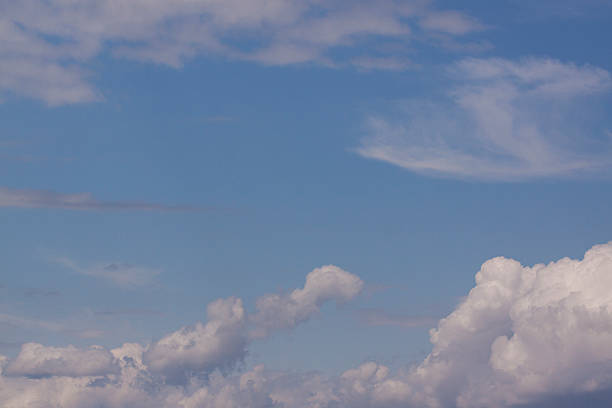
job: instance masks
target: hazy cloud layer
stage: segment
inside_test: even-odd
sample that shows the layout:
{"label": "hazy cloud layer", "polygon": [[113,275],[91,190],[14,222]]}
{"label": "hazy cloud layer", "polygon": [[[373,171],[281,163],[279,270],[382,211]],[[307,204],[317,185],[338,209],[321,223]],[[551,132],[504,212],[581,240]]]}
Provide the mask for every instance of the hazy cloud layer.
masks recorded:
{"label": "hazy cloud layer", "polygon": [[558,177],[609,169],[612,165],[612,140],[607,136],[606,115],[602,110],[601,98],[608,96],[612,85],[612,77],[607,70],[587,65],[581,66],[549,59],[526,59],[517,61],[495,59],[464,59],[448,69],[451,87],[443,92],[444,97],[436,100],[416,100],[402,104],[395,116],[373,116],[368,119],[368,135],[357,150],[364,157],[385,161],[416,172],[452,177],[491,180],[517,180],[542,177]]}
{"label": "hazy cloud layer", "polygon": [[92,193],[86,192],[69,194],[46,190],[24,189],[17,189],[0,187],[0,207],[29,208],[54,208],[74,210],[104,211],[111,210],[159,211],[199,211],[206,210],[206,208],[189,206],[175,206],[141,202],[117,201],[104,201],[95,198]]}
{"label": "hazy cloud layer", "polygon": [[[104,98],[91,82],[92,72],[88,71],[88,62],[102,53],[176,67],[197,55],[214,55],[232,59],[248,60],[270,65],[281,65],[307,62],[334,66],[351,64],[351,58],[343,60],[335,58],[332,51],[340,46],[346,51],[367,43],[367,39],[375,38],[380,43],[387,41],[410,42],[415,26],[421,31],[459,36],[483,29],[482,23],[457,11],[436,10],[429,0],[396,1],[385,0],[374,3],[360,0],[335,0],[324,2],[317,0],[254,0],[245,2],[234,0],[193,0],[174,2],[162,0],[86,0],[77,2],[58,0],[25,0],[17,2],[4,2],[0,7],[0,35],[4,40],[0,45],[0,89],[45,101],[49,106],[100,100]],[[359,65],[379,69],[398,69],[400,64],[366,59]],[[380,47],[361,57],[389,58],[393,55],[380,55]]]}
{"label": "hazy cloud layer", "polygon": [[[375,362],[368,362],[350,369],[335,378],[316,373],[280,372],[257,366],[241,373],[231,370],[243,357],[249,342],[249,326],[256,325],[261,319],[246,312],[239,298],[215,300],[208,308],[208,321],[177,331],[148,346],[128,343],[109,351],[94,346],[88,349],[56,348],[30,343],[23,346],[20,354],[12,360],[0,356],[0,405],[9,408],[60,406],[64,408],[83,408],[88,406],[167,408],[275,407],[280,408],[384,408],[407,407],[450,408],[523,406],[528,407],[557,407],[562,401],[571,401],[576,406],[607,406],[612,385],[612,270],[612,242],[591,248],[581,261],[565,258],[556,262],[525,267],[515,260],[499,257],[485,262],[476,276],[476,284],[461,304],[431,330],[432,351],[420,364],[395,371]],[[360,280],[347,272],[328,266],[312,271],[304,287],[286,295],[266,295],[260,299],[281,299],[273,302],[289,303],[294,293],[310,293],[314,299],[347,300],[356,295]],[[285,309],[274,307],[267,310],[265,322],[274,312],[285,322]]]}

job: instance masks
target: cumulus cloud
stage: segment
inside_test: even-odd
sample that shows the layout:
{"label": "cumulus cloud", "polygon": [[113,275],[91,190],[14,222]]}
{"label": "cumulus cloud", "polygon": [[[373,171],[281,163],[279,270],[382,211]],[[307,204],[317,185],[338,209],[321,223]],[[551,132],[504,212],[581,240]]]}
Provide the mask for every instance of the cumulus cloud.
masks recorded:
{"label": "cumulus cloud", "polygon": [[240,299],[232,297],[218,300],[210,304],[207,309],[207,324],[197,323],[192,326],[183,328],[166,336],[153,344],[144,352],[143,360],[151,373],[161,376],[167,383],[182,384],[193,378],[206,377],[215,370],[227,372],[243,361],[247,351],[247,344],[255,338],[263,338],[275,330],[292,328],[308,319],[318,312],[323,303],[330,301],[344,302],[354,298],[361,290],[363,283],[358,277],[333,265],[329,265],[314,269],[307,275],[304,287],[293,291],[288,295],[269,294],[263,296],[256,301],[256,314],[248,315]]}
{"label": "cumulus cloud", "polygon": [[264,337],[269,330],[291,328],[308,319],[314,314],[318,312],[322,304],[329,301],[344,302],[353,298],[362,290],[363,282],[356,276],[333,265],[327,265],[312,271],[306,277],[306,282],[303,288],[294,290],[289,295],[270,294],[259,298],[256,303],[257,313],[250,318],[255,327],[251,334],[255,337]]}
{"label": "cumulus cloud", "polygon": [[422,363],[403,375],[382,382],[380,387],[393,386],[409,406],[454,407],[500,407],[536,403],[556,395],[578,395],[598,390],[608,390],[612,385],[612,363],[609,344],[612,334],[612,297],[607,289],[612,282],[612,243],[595,246],[586,253],[583,260],[562,259],[547,265],[540,264],[526,268],[517,261],[500,257],[485,262],[476,276],[476,285],[460,305],[431,331],[432,351]]}
{"label": "cumulus cloud", "polygon": [[397,117],[372,116],[368,120],[368,133],[357,150],[362,156],[391,163],[416,172],[451,177],[492,180],[518,180],[541,177],[557,177],[599,171],[612,166],[612,145],[605,135],[605,114],[597,109],[600,99],[608,95],[612,85],[612,77],[607,70],[587,65],[581,66],[549,59],[526,59],[518,61],[492,58],[488,59],[464,59],[449,68],[450,86],[439,100],[416,100],[401,104]]}
{"label": "cumulus cloud", "polygon": [[[168,2],[164,0],[88,0],[77,2],[57,0],[25,0],[3,4],[0,20],[0,34],[4,41],[0,45],[0,89],[45,101],[49,106],[100,100],[104,97],[92,84],[88,64],[97,56],[104,54],[179,67],[187,60],[198,55],[215,55],[233,59],[256,61],[268,65],[281,65],[308,62],[332,66],[350,64],[350,59],[342,62],[331,52],[338,47],[349,50],[368,43],[363,39],[391,40],[405,42],[412,38],[411,26],[419,23],[425,31],[442,31],[458,36],[481,29],[482,25],[474,19],[458,12],[435,9],[428,0],[395,1],[387,0],[374,3],[360,0],[322,2],[318,0],[255,0],[251,1],[225,0]],[[373,65],[399,68],[398,64],[379,61]]]}
{"label": "cumulus cloud", "polygon": [[74,210],[104,211],[111,210],[162,211],[202,211],[206,208],[187,206],[176,206],[139,202],[117,201],[104,201],[95,198],[92,193],[87,192],[79,193],[61,193],[49,190],[19,189],[0,187],[0,207],[31,208],[54,208]]}
{"label": "cumulus cloud", "polygon": [[151,372],[161,374],[167,382],[176,383],[185,382],[188,378],[202,374],[207,374],[216,369],[230,369],[238,362],[242,360],[246,352],[247,339],[244,334],[245,312],[241,300],[236,298],[219,299],[211,304],[207,308],[208,320],[207,324],[197,323],[191,327],[186,327],[168,335],[151,345],[144,355],[144,359]]}
{"label": "cumulus cloud", "polygon": [[58,376],[76,377],[85,376],[95,376],[104,375],[116,372],[118,368],[114,361],[113,355],[107,350],[99,346],[93,346],[87,349],[79,349],[73,346],[63,347],[50,347],[35,343],[27,343],[21,346],[21,350],[17,357],[9,363],[2,373],[11,376],[19,376],[35,378]]}
{"label": "cumulus cloud", "polygon": [[[367,362],[347,370],[339,376],[329,376],[318,373],[285,372],[269,370],[260,365],[241,373],[216,369],[231,366],[243,356],[249,341],[248,326],[264,323],[275,312],[283,323],[275,328],[287,327],[300,321],[299,314],[276,306],[293,302],[300,304],[302,297],[312,299],[302,304],[317,305],[316,299],[345,300],[355,296],[359,279],[335,268],[323,267],[311,272],[303,288],[286,295],[266,295],[261,299],[273,299],[262,321],[261,308],[249,316],[238,298],[220,299],[209,306],[207,323],[180,330],[148,346],[128,343],[109,352],[95,347],[88,349],[56,348],[27,343],[15,360],[0,357],[0,405],[11,408],[60,406],[64,408],[82,408],[95,404],[106,407],[191,408],[251,407],[300,408],[374,408],[425,407],[429,408],[534,407],[556,407],[559,401],[571,401],[576,406],[608,406],[612,388],[612,278],[612,243],[592,247],[581,260],[565,258],[545,265],[524,266],[515,260],[499,257],[486,261],[477,273],[475,286],[458,307],[431,330],[432,352],[419,364],[394,371],[376,362]],[[168,381],[168,374],[207,372],[207,376],[192,375],[184,381]],[[78,367],[75,361],[86,357],[92,353],[91,361]]]}

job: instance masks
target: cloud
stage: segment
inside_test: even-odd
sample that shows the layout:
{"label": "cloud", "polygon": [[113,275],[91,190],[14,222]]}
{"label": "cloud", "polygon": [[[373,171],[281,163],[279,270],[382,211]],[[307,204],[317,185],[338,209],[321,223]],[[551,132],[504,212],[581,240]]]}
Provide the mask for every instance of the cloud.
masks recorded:
{"label": "cloud", "polygon": [[154,282],[155,278],[161,273],[161,270],[147,267],[118,262],[101,263],[87,267],[81,267],[74,261],[65,257],[54,259],[59,264],[79,274],[89,276],[105,279],[110,281],[119,286],[127,288],[131,288],[150,285]]}
{"label": "cloud", "polygon": [[436,318],[424,316],[416,316],[396,314],[389,313],[382,310],[372,309],[367,309],[358,311],[358,316],[361,321],[367,325],[372,326],[394,326],[407,328],[422,327],[430,327],[435,325],[437,321]]}
{"label": "cloud", "polygon": [[24,290],[24,295],[28,297],[53,297],[58,296],[61,294],[58,290],[54,290],[37,288],[28,288]]}
{"label": "cloud", "polygon": [[526,59],[517,61],[494,59],[464,59],[448,69],[452,84],[439,100],[414,100],[401,105],[397,120],[374,115],[367,120],[368,134],[357,151],[360,155],[394,164],[415,172],[451,177],[490,180],[521,180],[533,178],[570,176],[606,170],[612,166],[612,144],[605,136],[605,115],[601,114],[600,98],[606,96],[612,87],[612,78],[609,72],[603,69],[587,65],[580,66],[549,59]]}
{"label": "cloud", "polygon": [[73,321],[69,324],[60,323],[42,319],[36,319],[13,315],[12,314],[0,313],[0,324],[5,324],[14,327],[32,330],[42,330],[60,333],[64,333],[85,339],[99,337],[104,333],[100,330],[83,328],[84,327],[74,328],[77,322]]}
{"label": "cloud", "polygon": [[421,19],[420,24],[423,28],[434,31],[457,35],[461,35],[485,29],[485,26],[481,24],[478,20],[464,14],[454,11],[443,11],[441,12],[433,12],[428,14]]}
{"label": "cloud", "polygon": [[162,375],[168,383],[184,383],[188,378],[209,373],[216,369],[228,370],[245,357],[247,340],[243,333],[246,315],[241,300],[236,298],[219,299],[210,304],[207,309],[208,320],[207,324],[197,323],[191,327],[186,327],[168,335],[151,345],[144,355],[144,360],[151,372]]}
{"label": "cloud", "polygon": [[117,309],[97,311],[93,312],[94,315],[101,316],[126,316],[130,315],[135,316],[160,316],[164,314],[159,311],[149,309],[125,308],[127,309]]}
{"label": "cloud", "polygon": [[198,323],[192,326],[183,328],[153,343],[144,355],[144,361],[153,373],[161,375],[169,383],[184,383],[190,378],[210,374],[214,369],[228,371],[242,361],[246,354],[246,347],[250,341],[268,336],[272,331],[292,328],[312,317],[324,303],[334,300],[338,302],[345,302],[355,297],[361,290],[363,283],[358,277],[333,265],[328,265],[313,270],[306,277],[306,282],[303,288],[294,290],[288,295],[270,294],[260,297],[256,302],[256,314],[248,315],[243,306],[241,299],[235,298],[220,299],[210,304],[207,309],[208,320],[206,324]]}
{"label": "cloud", "polygon": [[122,210],[145,211],[201,211],[206,209],[202,207],[164,205],[142,202],[114,201],[103,201],[96,199],[90,192],[68,194],[47,190],[21,189],[16,189],[0,187],[0,207],[29,208],[54,208],[72,210],[99,211],[117,211]]}
{"label": "cloud", "polygon": [[[272,407],[313,408],[435,408],[534,407],[581,406],[608,407],[612,390],[612,313],[612,246],[611,242],[590,248],[581,260],[565,258],[545,265],[524,266],[515,260],[499,257],[486,261],[477,273],[475,285],[461,304],[430,331],[432,351],[421,363],[395,371],[372,361],[350,368],[337,377],[314,372],[268,370],[262,364],[241,372],[228,369],[243,357],[249,342],[248,326],[261,321],[246,312],[238,298],[219,299],[208,307],[208,322],[175,332],[148,346],[128,343],[109,352],[97,347],[87,349],[55,348],[26,343],[15,360],[0,356],[0,405],[9,408],[60,406],[67,408],[83,408],[89,406],[168,408]],[[261,299],[274,299],[274,305],[287,302],[296,291],[308,297],[344,300],[354,295],[354,278],[328,268],[329,276],[324,279],[313,272],[304,287],[286,295],[266,295]],[[278,314],[280,320],[285,321],[287,312],[276,306],[267,310]],[[172,375],[192,374],[182,382],[172,381]],[[73,362],[87,357],[92,352],[91,361],[80,366]]]}
{"label": "cloud", "polygon": [[312,271],[306,277],[306,283],[302,289],[296,289],[287,295],[272,294],[263,296],[257,300],[256,305],[257,313],[250,318],[254,326],[251,336],[264,338],[269,330],[292,328],[319,312],[321,305],[329,301],[345,302],[353,298],[360,293],[363,287],[363,282],[356,276],[333,265],[327,265]]}
{"label": "cloud", "polygon": [[63,326],[57,323],[52,322],[45,320],[31,319],[4,313],[0,313],[0,323],[1,323],[17,327],[21,327],[31,329],[41,329],[53,331],[61,331],[65,328]]}
{"label": "cloud", "polygon": [[117,372],[118,368],[111,353],[107,350],[99,346],[92,346],[87,349],[79,349],[73,346],[63,347],[50,347],[35,343],[27,343],[21,346],[21,350],[17,357],[10,362],[2,373],[11,376],[19,376],[35,378],[58,376],[78,377],[83,376],[98,376]]}
{"label": "cloud", "polygon": [[[120,3],[114,0],[85,0],[77,3],[58,0],[26,0],[4,4],[0,21],[0,35],[4,40],[0,46],[0,90],[41,100],[52,106],[101,100],[105,97],[92,84],[95,73],[88,68],[97,56],[107,55],[178,67],[198,55],[220,56],[225,58],[258,62],[267,65],[311,63],[333,66],[350,64],[351,59],[339,54],[354,54],[356,49],[378,55],[381,47],[371,46],[370,40],[407,42],[413,40],[412,27],[420,24],[423,31],[445,32],[458,37],[483,27],[475,19],[455,11],[435,9],[428,0],[395,1],[383,0],[375,3],[359,0],[322,2],[318,0],[254,0],[247,2],[236,0],[187,1],[169,3],[164,0],[134,0]],[[398,56],[389,54],[377,57],[389,58]],[[333,52],[342,48],[342,53]]]}
{"label": "cloud", "polygon": [[406,58],[388,57],[372,57],[367,56],[363,57],[354,58],[351,62],[356,67],[365,71],[377,70],[392,71],[403,71],[413,66],[414,64]]}

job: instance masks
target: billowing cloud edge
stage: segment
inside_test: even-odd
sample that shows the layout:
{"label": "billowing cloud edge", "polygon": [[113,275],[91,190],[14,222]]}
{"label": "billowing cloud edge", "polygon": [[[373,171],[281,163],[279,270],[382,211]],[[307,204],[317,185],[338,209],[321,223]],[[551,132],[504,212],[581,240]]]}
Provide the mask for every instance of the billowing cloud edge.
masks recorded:
{"label": "billowing cloud edge", "polygon": [[[282,372],[267,369],[260,365],[241,372],[235,369],[245,354],[249,342],[269,335],[272,331],[288,329],[318,313],[321,304],[329,300],[343,302],[351,299],[361,291],[363,282],[357,277],[334,266],[324,266],[310,273],[303,288],[284,295],[267,295],[261,298],[254,313],[248,314],[239,298],[220,299],[208,305],[208,321],[184,328],[146,346],[128,343],[109,351],[96,347],[78,350],[27,344],[15,359],[0,358],[0,403],[7,408],[55,405],[70,408],[90,406],[92,402],[109,407],[310,407],[390,408],[395,407],[500,407],[519,406],[546,407],[566,395],[578,402],[592,394],[604,395],[612,389],[612,288],[612,246],[612,242],[590,248],[581,260],[566,258],[547,264],[524,266],[515,260],[499,257],[486,261],[476,275],[475,285],[462,302],[431,331],[432,351],[420,364],[393,371],[378,362],[368,362],[349,369],[335,378],[318,373]],[[92,359],[77,370],[68,356],[70,351]],[[275,316],[280,323],[271,324],[268,320]]]}

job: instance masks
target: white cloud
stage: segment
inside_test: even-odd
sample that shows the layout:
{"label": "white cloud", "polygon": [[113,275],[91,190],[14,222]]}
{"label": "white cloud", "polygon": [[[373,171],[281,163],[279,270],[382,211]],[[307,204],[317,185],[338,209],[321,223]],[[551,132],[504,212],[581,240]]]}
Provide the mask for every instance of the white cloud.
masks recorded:
{"label": "white cloud", "polygon": [[[390,39],[406,42],[411,38],[411,27],[419,21],[424,30],[442,31],[457,36],[481,27],[477,21],[458,12],[435,10],[428,0],[397,1],[385,0],[374,3],[360,0],[323,2],[319,0],[254,0],[250,1],[222,0],[169,2],[164,0],[86,0],[77,2],[58,0],[25,0],[4,4],[0,20],[0,89],[43,100],[50,105],[56,105],[99,100],[103,97],[90,82],[87,70],[90,61],[106,51],[111,55],[179,67],[187,60],[198,55],[217,55],[233,59],[250,60],[270,65],[281,65],[308,62],[335,66],[339,61],[331,55],[336,47],[348,48],[368,43],[364,39]],[[378,57],[397,57],[392,54]]]}
{"label": "white cloud", "polygon": [[[476,275],[476,284],[461,304],[431,331],[432,352],[420,364],[394,372],[377,362],[368,362],[349,369],[337,377],[313,373],[270,371],[259,365],[241,374],[216,369],[241,359],[248,341],[247,327],[260,321],[247,315],[239,299],[229,298],[210,304],[208,323],[173,333],[151,345],[126,344],[109,352],[99,348],[82,350],[26,344],[16,359],[0,358],[0,405],[10,408],[60,406],[64,408],[83,408],[95,404],[106,407],[191,408],[251,407],[332,408],[397,408],[401,407],[466,408],[525,406],[552,407],[564,397],[578,406],[609,407],[609,399],[592,399],[592,395],[608,395],[612,387],[612,275],[612,242],[591,248],[581,260],[564,258],[556,262],[525,267],[515,260],[499,257],[486,261]],[[333,273],[324,279],[313,272],[304,287],[281,297],[263,296],[277,304],[286,304],[295,292],[307,298],[346,299],[354,296],[356,277],[348,279],[345,273]],[[275,311],[281,321],[295,314],[273,306],[264,322]],[[194,373],[182,383],[168,380],[168,374]]]}
{"label": "white cloud", "polygon": [[53,208],[73,210],[100,211],[114,211],[123,210],[146,211],[201,211],[207,209],[202,207],[162,205],[144,202],[112,201],[104,201],[96,199],[91,192],[74,193],[70,194],[46,190],[24,189],[17,189],[0,187],[0,207],[31,208]]}
{"label": "white cloud", "polygon": [[434,101],[412,101],[401,106],[400,119],[395,120],[382,117],[370,117],[368,121],[369,134],[357,150],[362,156],[388,162],[416,172],[452,177],[494,180],[518,180],[537,177],[556,177],[596,171],[612,167],[612,144],[603,138],[605,129],[600,129],[603,121],[596,109],[598,98],[608,92],[612,86],[612,79],[608,71],[587,65],[581,66],[548,59],[527,59],[516,62],[502,59],[466,59],[452,66],[449,70],[453,83],[445,98]]}
{"label": "white cloud", "polygon": [[250,318],[254,326],[251,336],[260,337],[266,336],[269,330],[291,328],[306,320],[319,311],[322,304],[329,301],[344,302],[354,298],[362,289],[363,283],[358,277],[331,264],[311,271],[306,277],[306,283],[302,289],[296,289],[287,295],[271,294],[260,297],[256,303],[257,313]]}
{"label": "white cloud", "polygon": [[148,267],[129,264],[121,262],[113,262],[101,263],[87,267],[81,267],[74,261],[65,257],[54,259],[59,264],[79,274],[105,279],[110,281],[119,286],[128,288],[133,287],[146,286],[152,284],[157,276],[161,273],[161,270]]}
{"label": "white cloud", "polygon": [[241,300],[236,298],[219,299],[211,304],[207,308],[208,320],[207,324],[197,323],[191,327],[186,327],[168,335],[151,345],[144,355],[144,360],[151,372],[162,375],[167,382],[174,383],[183,383],[191,377],[209,373],[216,369],[231,369],[238,362],[242,360],[246,352],[247,339],[244,334],[245,312]]}
{"label": "white cloud", "polygon": [[314,270],[307,275],[304,287],[293,291],[288,295],[269,294],[263,296],[256,301],[257,313],[248,316],[239,298],[220,299],[210,304],[207,310],[208,320],[206,324],[198,323],[190,327],[185,327],[164,337],[150,346],[144,354],[144,360],[151,372],[160,375],[169,383],[183,383],[192,378],[209,374],[215,370],[228,371],[245,358],[247,345],[252,339],[266,337],[272,330],[289,329],[307,320],[318,312],[323,303],[330,301],[345,302],[355,297],[361,290],[363,283],[358,277],[330,264]]}
{"label": "white cloud", "polygon": [[99,346],[93,346],[87,349],[79,349],[73,346],[63,347],[50,347],[35,343],[25,343],[22,347],[20,352],[16,358],[10,361],[2,373],[11,376],[19,376],[37,378],[41,377],[64,376],[72,377],[105,375],[117,372],[118,368],[112,354],[107,350]]}

